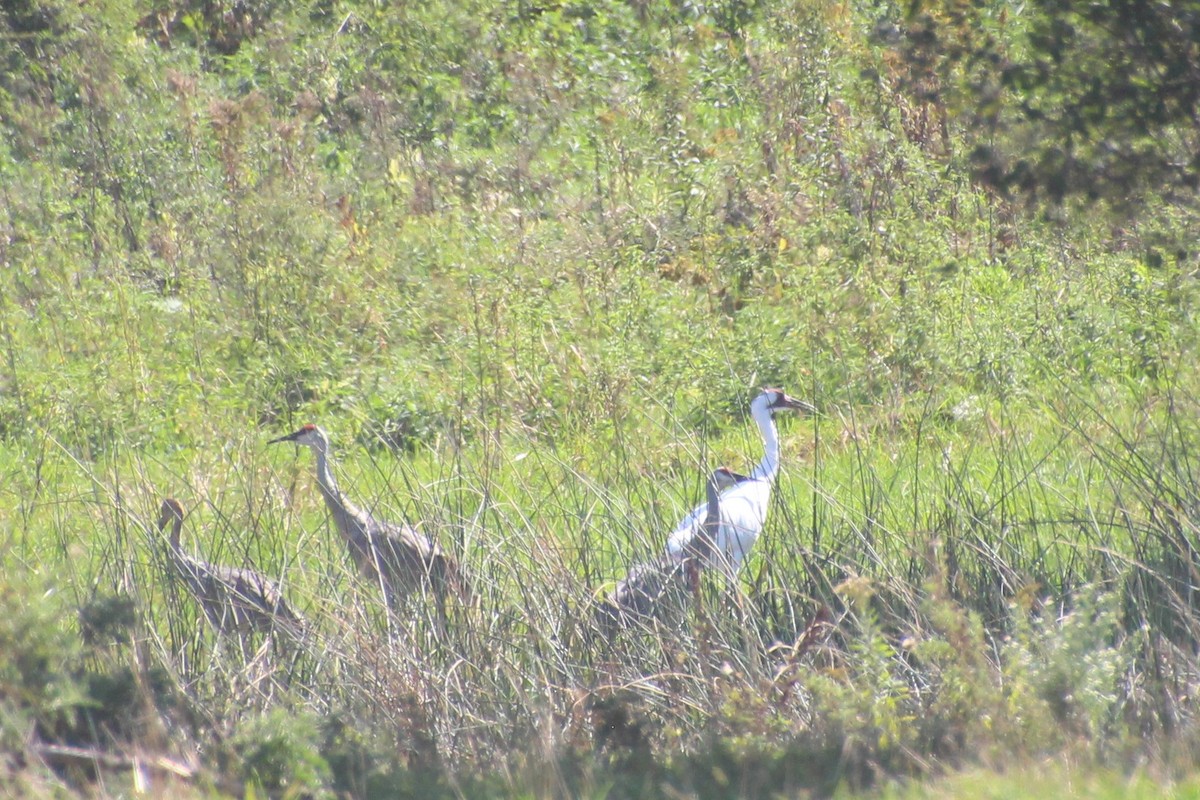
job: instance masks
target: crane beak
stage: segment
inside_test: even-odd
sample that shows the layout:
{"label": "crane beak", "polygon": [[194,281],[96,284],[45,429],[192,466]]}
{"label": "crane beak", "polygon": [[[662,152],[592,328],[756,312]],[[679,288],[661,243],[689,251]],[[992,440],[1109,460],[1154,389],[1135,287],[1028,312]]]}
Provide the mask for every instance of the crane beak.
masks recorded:
{"label": "crane beak", "polygon": [[787,410],[796,411],[808,414],[816,414],[816,408],[807,402],[793,398],[781,392],[772,407],[772,410]]}
{"label": "crane beak", "polygon": [[306,430],[302,428],[290,434],[266,442],[269,444],[285,442],[294,441]]}

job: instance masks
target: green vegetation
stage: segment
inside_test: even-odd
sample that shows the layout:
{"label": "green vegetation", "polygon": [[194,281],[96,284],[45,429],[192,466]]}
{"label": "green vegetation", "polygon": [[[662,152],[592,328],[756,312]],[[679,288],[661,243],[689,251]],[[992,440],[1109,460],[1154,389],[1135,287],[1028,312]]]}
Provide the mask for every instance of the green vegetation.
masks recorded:
{"label": "green vegetation", "polygon": [[[1112,61],[1091,20],[1059,40],[1046,36],[1069,13],[1048,2],[980,7],[762,2],[372,3],[18,0],[0,10],[0,795],[30,796],[361,797],[1171,796],[1197,791],[1200,471],[1199,207],[1190,190],[1195,81],[1153,116],[1145,75],[1196,56],[1126,48],[1111,112],[1062,128],[1097,102],[1077,85]],[[744,409],[760,385],[779,385],[821,409],[814,419],[782,421],[783,469],[764,534],[733,592],[708,578],[704,607],[678,627],[598,639],[589,620],[592,597],[662,545],[717,463],[745,469],[761,451]],[[446,634],[429,599],[389,620],[376,588],[357,579],[316,490],[310,454],[265,442],[311,420],[331,433],[343,489],[385,518],[411,520],[463,562],[474,592],[450,608]],[[164,495],[183,501],[188,552],[270,574],[317,631],[308,638],[217,638],[171,571],[154,518]],[[1024,72],[1054,40],[1087,51],[1068,71]],[[1059,184],[1020,178],[1054,166],[1054,151],[1072,155]],[[1192,25],[1187,3],[1146,23]],[[981,83],[993,54],[1007,60],[1002,84]],[[963,108],[985,85],[995,90],[973,117]]]}
{"label": "green vegetation", "polygon": [[997,188],[1018,190],[1061,203],[1066,197],[1102,199],[1128,212],[1148,194],[1190,203],[1200,180],[1200,144],[1195,123],[1200,106],[1200,54],[1190,45],[1200,34],[1200,3],[1190,0],[1166,4],[1141,2],[1082,5],[1062,0],[1035,0],[1031,8],[1015,15],[1003,4],[971,4],[950,0],[916,1],[909,6],[903,37],[895,25],[884,22],[877,31],[890,38],[905,55],[908,89],[918,96],[950,104],[976,146],[972,154],[979,177]]}

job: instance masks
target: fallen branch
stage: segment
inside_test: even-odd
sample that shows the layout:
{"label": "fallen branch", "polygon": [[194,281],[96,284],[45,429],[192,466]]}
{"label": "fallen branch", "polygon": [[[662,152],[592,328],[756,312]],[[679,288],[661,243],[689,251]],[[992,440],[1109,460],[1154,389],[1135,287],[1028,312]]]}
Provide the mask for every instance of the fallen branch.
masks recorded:
{"label": "fallen branch", "polygon": [[131,768],[139,771],[146,767],[187,779],[191,779],[195,774],[196,770],[188,765],[164,756],[156,756],[149,758],[120,754],[89,748],[41,743],[35,743],[31,748],[45,762],[62,764],[84,762],[114,769],[122,769]]}

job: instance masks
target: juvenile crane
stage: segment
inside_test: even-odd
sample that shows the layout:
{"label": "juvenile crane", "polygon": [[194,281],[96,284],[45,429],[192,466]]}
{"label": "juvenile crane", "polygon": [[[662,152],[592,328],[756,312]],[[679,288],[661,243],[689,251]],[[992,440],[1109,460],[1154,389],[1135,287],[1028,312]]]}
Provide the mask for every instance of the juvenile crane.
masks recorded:
{"label": "juvenile crane", "polygon": [[308,424],[291,434],[272,440],[268,443],[292,442],[309,447],[316,457],[317,482],[336,527],[347,546],[353,561],[361,574],[381,588],[388,607],[395,609],[403,599],[424,585],[429,585],[434,591],[440,610],[448,588],[461,588],[457,563],[440,548],[411,526],[380,520],[348,501],[338,488],[329,461],[330,444],[326,433],[316,425]]}
{"label": "juvenile crane", "polygon": [[298,636],[304,628],[303,620],[287,605],[278,584],[253,570],[211,564],[184,553],[179,542],[185,512],[177,499],[167,498],[162,501],[157,527],[161,534],[169,520],[172,524],[169,540],[172,563],[208,619],[217,630],[226,634],[244,634],[254,631],[269,632],[278,626]]}
{"label": "juvenile crane", "polygon": [[680,561],[667,557],[659,557],[654,560],[631,567],[625,578],[620,581],[596,607],[595,616],[600,629],[610,636],[619,628],[628,627],[637,623],[647,623],[661,616],[666,605],[673,605],[685,580],[685,565]]}
{"label": "juvenile crane", "polygon": [[[763,390],[750,404],[750,414],[758,426],[764,442],[764,456],[752,473],[721,497],[719,523],[707,555],[707,566],[720,566],[731,579],[735,578],[745,556],[750,552],[764,525],[769,504],[770,494],[779,469],[780,447],[774,415],[782,411],[798,411],[815,414],[815,409],[808,403],[790,397],[780,389],[769,388]],[[683,561],[694,548],[693,542],[702,535],[708,507],[704,504],[691,512],[668,539],[668,557]]]}
{"label": "juvenile crane", "polygon": [[666,555],[647,563],[635,565],[624,579],[620,581],[602,602],[596,613],[602,628],[609,631],[632,622],[652,619],[662,611],[664,605],[672,602],[672,594],[686,584],[694,596],[698,595],[700,570],[709,559],[717,526],[720,520],[721,491],[748,478],[721,466],[711,473],[706,483],[706,515],[700,524],[700,532],[688,546],[688,551],[682,559]]}
{"label": "juvenile crane", "polygon": [[698,532],[687,544],[684,559],[686,578],[694,597],[699,598],[700,573],[704,566],[711,563],[716,539],[721,521],[721,492],[749,478],[722,466],[713,471],[706,482],[706,510]]}

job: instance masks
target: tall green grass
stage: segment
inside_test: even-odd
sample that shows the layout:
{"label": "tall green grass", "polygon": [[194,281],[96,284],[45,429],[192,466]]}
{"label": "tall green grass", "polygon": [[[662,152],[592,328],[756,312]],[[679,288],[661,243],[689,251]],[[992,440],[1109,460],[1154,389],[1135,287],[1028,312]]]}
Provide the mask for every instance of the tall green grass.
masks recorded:
{"label": "tall green grass", "polygon": [[[892,59],[866,36],[877,10],[792,4],[527,9],[480,2],[468,9],[262,6],[248,29],[180,4],[138,24],[127,9],[44,5],[46,24],[8,54],[29,81],[0,80],[7,117],[0,167],[0,547],[9,635],[0,694],[10,780],[99,786],[85,757],[44,756],[52,771],[37,771],[37,744],[171,755],[199,793],[241,794],[249,784],[279,796],[438,794],[761,795],[860,789],[969,764],[1027,763],[1056,754],[1169,776],[1194,772],[1196,421],[1194,209],[1163,206],[1126,225],[1077,209],[1051,220],[970,186],[951,119],[901,92]],[[763,537],[734,587],[706,577],[703,610],[604,639],[592,623],[593,602],[634,564],[656,555],[716,464],[746,470],[762,452],[744,408],[761,384],[779,384],[821,409],[813,419],[781,420],[785,462]],[[332,434],[341,485],[357,503],[388,519],[411,521],[462,561],[473,588],[442,629],[428,597],[389,617],[375,588],[357,577],[317,495],[310,453],[265,442],[310,421]],[[213,562],[253,566],[276,580],[314,627],[306,638],[218,639],[169,570],[153,518],[165,494],[186,506],[185,548]]]}

